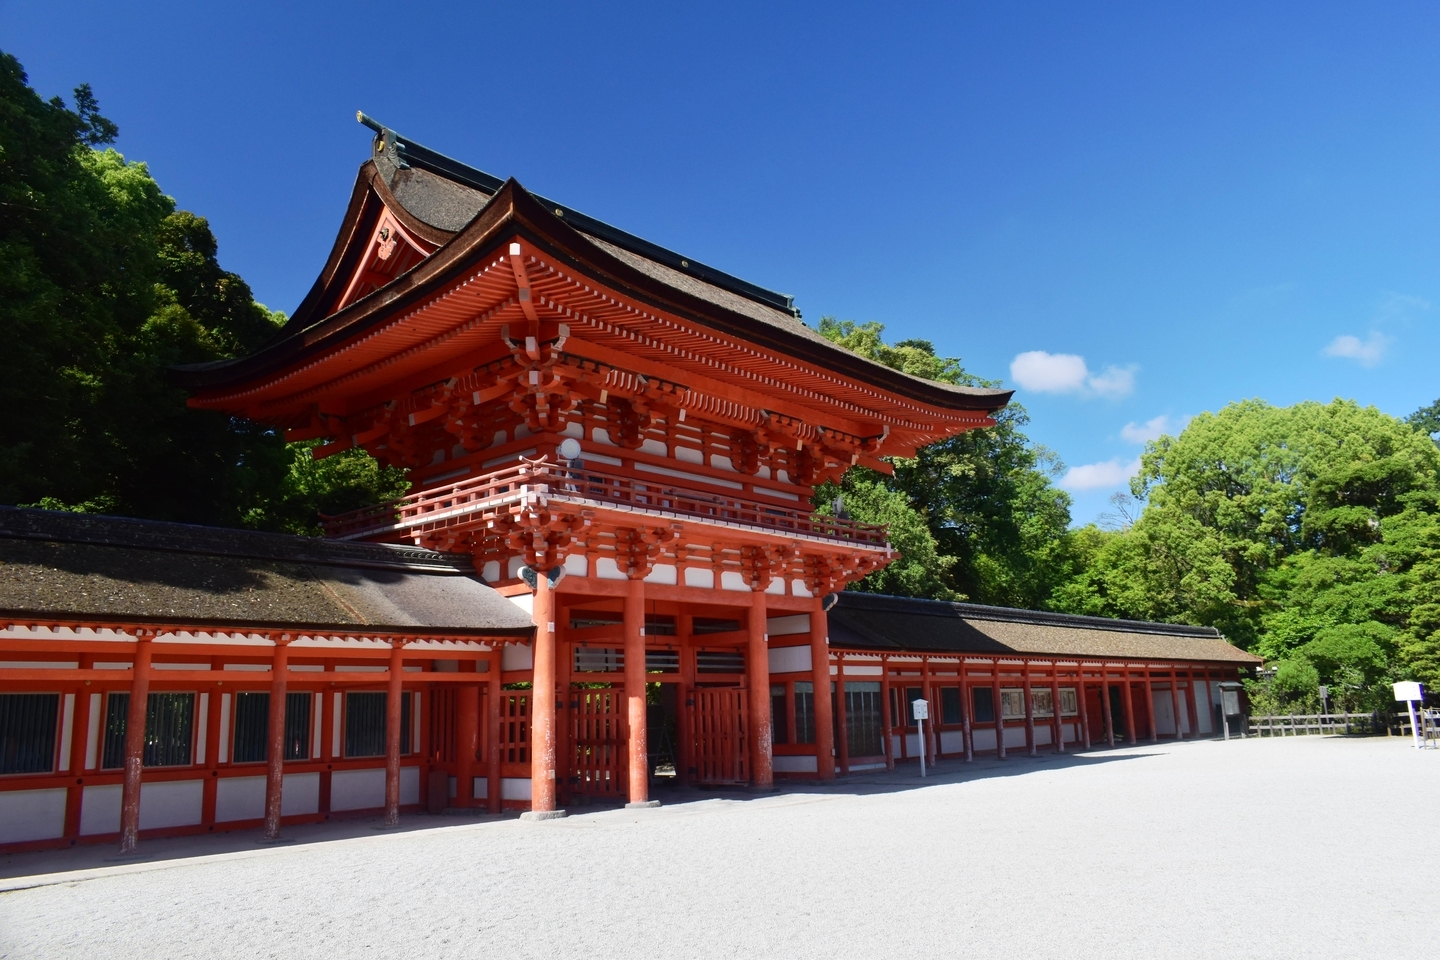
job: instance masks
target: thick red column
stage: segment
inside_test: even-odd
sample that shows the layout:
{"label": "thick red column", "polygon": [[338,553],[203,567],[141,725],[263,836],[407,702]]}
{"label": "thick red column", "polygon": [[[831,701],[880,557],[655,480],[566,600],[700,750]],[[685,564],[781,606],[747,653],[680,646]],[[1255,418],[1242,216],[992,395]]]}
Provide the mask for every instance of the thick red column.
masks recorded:
{"label": "thick red column", "polygon": [[628,582],[623,611],[624,677],[628,734],[628,807],[658,806],[658,802],[651,802],[648,795],[650,768],[648,756],[648,739],[645,646],[645,585],[643,579],[632,576]]}
{"label": "thick red column", "polygon": [[503,648],[497,644],[490,658],[487,691],[487,723],[485,748],[487,787],[487,809],[493,813],[501,813],[503,804],[501,771],[501,747],[502,699],[504,695],[502,688]]}
{"label": "thick red column", "polygon": [[1144,705],[1146,706],[1149,725],[1150,739],[1152,743],[1158,743],[1158,727],[1153,694],[1153,683],[1148,665],[1144,670],[1145,696]]}
{"label": "thick red column", "polygon": [[[474,806],[474,790],[475,764],[480,752],[480,688],[478,682],[461,684],[456,691],[456,790],[455,807],[466,808]],[[473,671],[476,665],[475,660],[460,665]]]}
{"label": "thick red column", "polygon": [[834,683],[835,722],[839,771],[841,775],[849,775],[849,756],[848,722],[843,655],[838,664],[838,670]]}
{"label": "thick red column", "polygon": [[998,660],[992,662],[992,691],[997,747],[997,759],[1007,759],[1007,750],[1005,744],[1005,722],[1002,699],[1000,672],[1000,664]]}
{"label": "thick red column", "polygon": [[[894,740],[892,723],[894,711],[888,665],[888,658],[882,655],[881,659],[882,669],[882,726],[883,744],[887,770],[895,770]],[[904,742],[903,729],[904,718],[902,716],[902,736],[900,737],[903,749]]]}
{"label": "thick red column", "polygon": [[[86,773],[85,761],[88,738],[91,697],[89,689],[82,687],[76,696],[72,725],[71,751],[67,772],[71,775],[67,793],[63,836],[73,839],[78,837],[83,796],[83,780]],[[93,669],[93,657],[80,658],[80,670]]]}
{"label": "thick red column", "polygon": [[272,660],[272,679],[269,697],[268,722],[267,773],[265,797],[265,820],[262,840],[275,843],[280,837],[282,811],[283,769],[285,750],[285,715],[287,694],[288,636],[277,640]]}
{"label": "thick red column", "polygon": [[387,691],[386,754],[385,779],[385,803],[384,826],[388,828],[398,826],[399,822],[402,716],[403,644],[399,641],[393,641],[389,665],[389,678]]}
{"label": "thick red column", "polygon": [[1056,753],[1064,753],[1064,722],[1061,704],[1058,673],[1058,663],[1051,663],[1052,720],[1052,724]]}
{"label": "thick red column", "polygon": [[538,570],[532,612],[536,630],[533,652],[533,678],[531,702],[531,813],[552,816],[559,814],[557,809],[556,690],[556,637],[554,617],[554,595],[544,570]]}
{"label": "thick red column", "polygon": [[748,647],[747,666],[749,686],[749,708],[752,743],[752,784],[756,789],[767,790],[773,787],[772,728],[768,650],[766,596],[762,589],[752,590],[752,602],[748,612]]}
{"label": "thick red column", "polygon": [[962,657],[959,664],[962,732],[965,762],[973,762],[974,757],[972,719],[972,695],[968,679],[968,662]]}
{"label": "thick red column", "polygon": [[1183,727],[1179,704],[1178,691],[1179,681],[1177,668],[1171,667],[1171,689],[1172,709],[1176,730],[1176,741],[1183,740]]}
{"label": "thick red column", "polygon": [[120,829],[120,854],[127,855],[137,851],[144,749],[152,655],[152,635],[146,631],[137,631],[136,646],[132,669],[132,679],[127,717],[124,776],[122,790]]}
{"label": "thick red column", "polygon": [[1083,663],[1077,663],[1077,705],[1081,738],[1084,749],[1088,751],[1092,745],[1088,714],[1087,694],[1085,686],[1085,676]]}
{"label": "thick red column", "polygon": [[810,634],[815,732],[818,777],[822,780],[835,779],[835,731],[830,687],[831,683],[828,642],[828,615],[824,608],[824,598],[817,595],[813,603],[810,618]]}
{"label": "thick red column", "polygon": [[1122,673],[1123,696],[1122,701],[1124,719],[1126,726],[1126,740],[1128,744],[1133,745],[1137,743],[1133,699],[1133,695],[1128,665]]}
{"label": "thick red column", "polygon": [[1025,700],[1025,717],[1027,744],[1027,754],[1032,757],[1037,756],[1037,749],[1034,726],[1033,696],[1032,692],[1030,664],[1027,660],[1024,667],[1023,686],[1023,693]]}

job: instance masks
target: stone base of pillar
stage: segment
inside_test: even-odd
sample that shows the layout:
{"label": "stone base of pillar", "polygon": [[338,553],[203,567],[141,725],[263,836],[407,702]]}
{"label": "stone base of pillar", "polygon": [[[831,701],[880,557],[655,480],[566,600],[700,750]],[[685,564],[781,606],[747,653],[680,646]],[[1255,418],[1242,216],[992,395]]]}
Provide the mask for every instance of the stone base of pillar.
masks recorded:
{"label": "stone base of pillar", "polygon": [[561,809],[556,810],[534,811],[526,811],[521,814],[519,819],[523,821],[529,821],[533,822],[551,820],[565,818],[568,811]]}
{"label": "stone base of pillar", "polygon": [[657,800],[648,800],[637,802],[629,802],[625,804],[625,809],[642,809],[657,808],[661,806],[661,802]]}

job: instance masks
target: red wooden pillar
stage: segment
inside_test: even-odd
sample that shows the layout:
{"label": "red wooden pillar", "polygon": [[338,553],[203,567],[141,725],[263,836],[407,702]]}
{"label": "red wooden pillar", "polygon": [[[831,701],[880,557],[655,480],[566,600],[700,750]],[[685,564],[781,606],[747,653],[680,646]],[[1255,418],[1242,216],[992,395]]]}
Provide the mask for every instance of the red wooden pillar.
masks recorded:
{"label": "red wooden pillar", "polygon": [[[895,763],[892,724],[892,718],[894,710],[888,665],[888,659],[882,655],[882,730],[884,751],[887,770],[895,770]],[[902,717],[902,747],[904,742]]]}
{"label": "red wooden pillar", "polygon": [[500,731],[501,731],[503,646],[497,643],[491,653],[487,681],[487,717],[485,750],[487,785],[487,809],[493,813],[501,813],[503,801],[502,794]]}
{"label": "red wooden pillar", "polygon": [[1025,718],[1027,745],[1027,754],[1032,757],[1037,756],[1037,747],[1035,739],[1033,701],[1031,678],[1031,666],[1028,660],[1024,663],[1023,685],[1025,704]]}
{"label": "red wooden pillar", "polygon": [[279,840],[282,814],[283,770],[285,751],[285,721],[287,689],[288,650],[289,636],[277,638],[272,661],[272,679],[269,697],[267,752],[267,774],[265,796],[265,819],[262,839],[268,843]]}
{"label": "red wooden pillar", "polygon": [[1198,738],[1200,734],[1198,722],[1198,707],[1195,694],[1194,674],[1195,670],[1193,665],[1187,665],[1186,674],[1186,691],[1187,713],[1190,721],[1192,739]]}
{"label": "red wooden pillar", "polygon": [[681,783],[690,784],[698,772],[693,728],[694,714],[696,664],[693,643],[693,615],[682,612],[677,615],[677,644],[680,680],[678,730],[676,774]]}
{"label": "red wooden pillar", "polygon": [[1058,662],[1051,663],[1052,720],[1053,733],[1055,740],[1055,748],[1057,753],[1064,753],[1064,724],[1059,686],[1058,667]]}
{"label": "red wooden pillar", "polygon": [[1176,741],[1183,740],[1183,725],[1179,707],[1178,688],[1179,684],[1178,669],[1172,664],[1171,673],[1171,688],[1172,710],[1176,731]]}
{"label": "red wooden pillar", "polygon": [[1077,704],[1081,737],[1084,749],[1088,751],[1092,745],[1088,714],[1088,709],[1084,669],[1083,662],[1077,662],[1077,680],[1076,684],[1077,696]]}
{"label": "red wooden pillar", "polygon": [[839,769],[840,775],[849,775],[848,707],[846,699],[844,672],[844,660],[842,655],[837,664],[837,673],[834,681],[835,725]]}
{"label": "red wooden pillar", "polygon": [[127,721],[125,744],[125,760],[120,819],[120,854],[127,855],[136,852],[138,839],[144,748],[152,654],[152,632],[137,629]]}
{"label": "red wooden pillar", "polygon": [[[89,720],[91,712],[91,694],[88,687],[83,686],[77,691],[72,727],[72,736],[68,770],[72,778],[67,790],[63,836],[70,839],[78,838],[83,795],[83,781],[85,774],[85,761],[89,732]],[[80,657],[79,669],[88,670],[93,668],[93,657]]]}
{"label": "red wooden pillar", "polygon": [[[460,808],[474,807],[474,793],[475,763],[480,754],[480,686],[477,678],[476,682],[461,684],[456,691],[455,730],[456,772],[456,792],[455,805]],[[475,660],[462,662],[462,668],[473,673],[477,664]]]}
{"label": "red wooden pillar", "polygon": [[1214,722],[1213,692],[1211,685],[1211,670],[1207,664],[1204,669],[1205,683],[1205,708],[1212,724],[1211,735],[1215,735]]}
{"label": "red wooden pillar", "polygon": [[968,680],[968,662],[962,657],[959,664],[962,732],[965,762],[972,762],[974,757],[972,722],[971,718],[972,708],[972,695]]}
{"label": "red wooden pillar", "polygon": [[752,737],[752,760],[753,784],[756,789],[768,790],[773,787],[772,727],[768,654],[766,595],[762,589],[754,589],[748,615],[748,649],[747,664],[750,692],[749,703]]}
{"label": "red wooden pillar", "polygon": [[403,657],[403,643],[397,639],[393,642],[389,663],[389,677],[387,689],[387,701],[384,827],[396,827],[399,822],[401,751]]}
{"label": "red wooden pillar", "polygon": [[994,715],[997,747],[997,758],[1002,759],[1007,759],[1007,751],[1005,743],[1005,723],[1002,696],[1000,672],[1000,662],[996,659],[992,664],[992,688],[993,706],[992,711]]}
{"label": "red wooden pillar", "polygon": [[1108,746],[1113,748],[1116,742],[1113,713],[1110,697],[1110,686],[1108,682],[1108,669],[1102,664],[1101,676],[1102,680],[1101,689],[1102,711],[1102,719],[1104,723]]}
{"label": "red wooden pillar", "polygon": [[[204,765],[208,770],[203,783],[201,824],[205,826],[214,825],[218,788],[218,777],[220,734],[220,724],[223,702],[221,688],[218,684],[215,689],[208,692]],[[212,658],[210,664],[212,670],[223,670],[222,658]]]}
{"label": "red wooden pillar", "polygon": [[1126,739],[1128,744],[1133,745],[1137,743],[1134,711],[1132,686],[1130,676],[1130,669],[1128,663],[1123,669],[1122,677],[1123,691],[1124,696],[1122,702],[1126,732]]}
{"label": "red wooden pillar", "polygon": [[823,597],[817,595],[813,602],[810,617],[810,642],[812,666],[812,678],[818,777],[822,780],[835,779],[835,731],[830,686],[831,682],[828,643],[828,615],[825,610]]}
{"label": "red wooden pillar", "polygon": [[936,688],[932,680],[930,662],[927,657],[922,657],[922,696],[929,704],[929,720],[923,725],[924,736],[920,738],[921,749],[928,757],[928,762],[937,763],[941,758],[938,730],[938,722],[941,715],[935,693]]}
{"label": "red wooden pillar", "polygon": [[556,732],[556,638],[554,616],[554,596],[545,571],[537,570],[532,615],[536,628],[533,655],[533,676],[531,706],[531,811],[537,813],[557,811]]}
{"label": "red wooden pillar", "polygon": [[1145,698],[1144,702],[1149,720],[1149,727],[1150,739],[1152,743],[1158,743],[1158,726],[1154,708],[1153,685],[1150,669],[1148,665],[1143,669],[1145,692]]}
{"label": "red wooden pillar", "polygon": [[628,750],[628,807],[654,807],[648,796],[649,778],[646,674],[645,651],[645,586],[642,577],[632,576],[628,582],[623,611],[624,651],[624,683],[627,708]]}

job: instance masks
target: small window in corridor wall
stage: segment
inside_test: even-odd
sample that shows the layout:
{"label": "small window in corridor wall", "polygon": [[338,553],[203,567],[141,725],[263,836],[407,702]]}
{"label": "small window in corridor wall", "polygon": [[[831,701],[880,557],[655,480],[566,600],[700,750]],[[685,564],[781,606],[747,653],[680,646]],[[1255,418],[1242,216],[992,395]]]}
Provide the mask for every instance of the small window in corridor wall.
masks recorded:
{"label": "small window in corridor wall", "polygon": [[816,742],[815,727],[813,682],[803,681],[795,681],[794,686],[795,714],[795,742],[799,744],[812,744]]}
{"label": "small window in corridor wall", "polygon": [[[346,694],[345,713],[345,757],[377,757],[385,755],[387,728],[387,692],[352,692]],[[412,713],[411,693],[402,693],[400,744],[402,755],[412,753],[411,719]]]}
{"label": "small window in corridor wall", "polygon": [[1006,688],[1001,690],[1001,696],[1002,718],[1007,719],[1023,718],[1026,716],[1024,700],[1024,690],[1020,688]]}
{"label": "small window in corridor wall", "polygon": [[[189,765],[191,761],[195,695],[191,693],[152,693],[148,695],[143,750],[143,765],[147,767]],[[125,764],[125,742],[128,725],[130,693],[110,693],[107,703],[103,745],[102,767],[109,769],[123,768]]]}
{"label": "small window in corridor wall", "polygon": [[59,704],[59,694],[0,694],[0,774],[45,773],[53,771],[55,763],[55,751]]}
{"label": "small window in corridor wall", "polygon": [[785,744],[789,743],[785,691],[784,685],[773,685],[771,689],[772,733],[772,742],[776,744]]}
{"label": "small window in corridor wall", "polygon": [[948,725],[957,725],[962,723],[961,704],[961,690],[957,687],[945,687],[940,690],[941,708],[941,722]]}
{"label": "small window in corridor wall", "polygon": [[973,703],[973,721],[979,723],[990,723],[995,721],[994,701],[992,688],[982,687],[972,687]]}
{"label": "small window in corridor wall", "polygon": [[[236,697],[232,759],[234,763],[265,762],[268,758],[269,718],[270,693],[266,692],[240,692]],[[311,693],[287,693],[284,723],[285,760],[308,760],[312,698]]]}
{"label": "small window in corridor wall", "polygon": [[1075,688],[1060,688],[1061,712],[1063,716],[1075,716],[1078,712],[1078,706],[1077,693]]}

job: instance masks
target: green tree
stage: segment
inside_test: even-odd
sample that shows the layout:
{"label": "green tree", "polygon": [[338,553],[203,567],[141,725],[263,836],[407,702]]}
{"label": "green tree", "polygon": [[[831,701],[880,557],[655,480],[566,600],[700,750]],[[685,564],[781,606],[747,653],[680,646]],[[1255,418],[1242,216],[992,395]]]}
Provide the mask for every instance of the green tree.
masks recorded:
{"label": "green tree", "polygon": [[75,89],[73,111],[58,98],[45,101],[31,89],[18,60],[0,53],[0,206],[7,229],[0,231],[0,326],[7,348],[0,397],[7,414],[0,426],[0,501],[205,523],[313,532],[316,509],[330,503],[360,505],[404,490],[402,474],[380,470],[360,452],[313,464],[307,445],[287,445],[275,431],[213,412],[189,409],[183,393],[166,374],[171,365],[209,361],[252,352],[274,334],[285,318],[256,303],[243,279],[219,267],[216,241],[205,219],[176,208],[141,163],[128,161],[111,147],[119,130],[103,116],[88,85]]}
{"label": "green tree", "polygon": [[[858,467],[847,472],[838,491],[855,518],[892,525],[892,542],[902,555],[900,560],[861,583],[859,589],[1022,607],[1044,607],[1055,587],[1071,575],[1074,559],[1068,532],[1070,496],[1053,485],[1063,466],[1051,451],[1030,443],[1021,430],[1029,418],[1017,403],[998,413],[996,426],[968,432],[921,449],[915,458],[893,460],[893,477]],[[819,333],[856,353],[915,376],[969,386],[997,385],[967,373],[959,359],[939,356],[929,341],[911,339],[888,345],[879,322],[858,323],[825,317],[819,323]],[[825,505],[837,492],[829,488],[820,491],[816,501]],[[884,513],[870,506],[884,502]]]}
{"label": "green tree", "polygon": [[1077,612],[1214,625],[1234,641],[1285,668],[1269,686],[1277,696],[1297,698],[1299,679],[1314,675],[1350,704],[1377,704],[1386,682],[1404,676],[1440,680],[1440,450],[1408,425],[1373,408],[1339,400],[1280,408],[1249,400],[1194,419],[1178,437],[1164,437],[1148,446],[1133,492],[1149,502],[1131,528],[1098,538],[1079,573],[1055,593],[1056,606]]}

